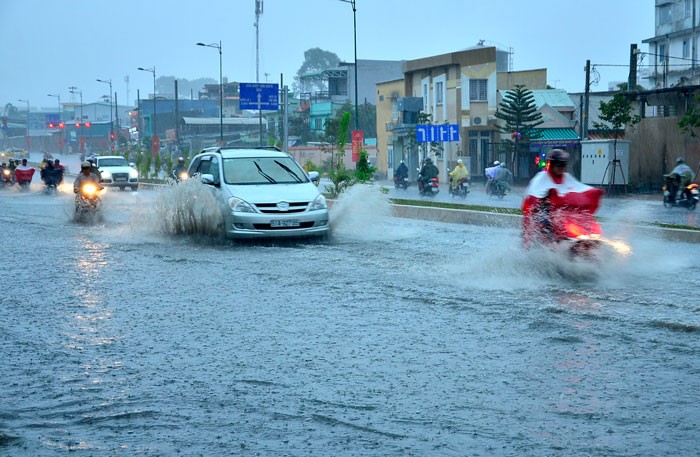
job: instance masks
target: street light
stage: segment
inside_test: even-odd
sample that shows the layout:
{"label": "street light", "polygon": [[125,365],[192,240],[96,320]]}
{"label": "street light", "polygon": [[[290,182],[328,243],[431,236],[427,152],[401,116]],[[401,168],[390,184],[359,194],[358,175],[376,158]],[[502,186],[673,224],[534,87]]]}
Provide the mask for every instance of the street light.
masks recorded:
{"label": "street light", "polygon": [[83,103],[82,90],[76,90],[79,89],[75,86],[70,86],[68,91],[72,94],[76,94],[76,93],[80,95],[80,120],[79,124],[80,132],[79,130],[80,136],[79,141],[81,156],[81,160],[85,159],[84,158],[84,148],[83,125],[84,121],[83,110]]}
{"label": "street light", "polygon": [[113,120],[112,113],[112,83],[111,78],[108,80],[95,79],[98,82],[104,83],[109,85],[110,94],[109,98],[110,110],[110,139],[109,141],[111,150],[114,150],[113,140],[114,136]]}
{"label": "street light", "polygon": [[153,151],[153,146],[154,142],[157,138],[156,129],[156,72],[155,67],[149,68],[138,67],[138,70],[143,71],[149,72],[153,74],[153,108],[152,131],[152,153]]}
{"label": "street light", "polygon": [[[62,110],[61,103],[60,94],[47,94],[47,96],[52,97],[56,97],[58,100],[58,110],[59,124],[62,122],[61,117],[61,108]],[[63,144],[64,140],[63,135],[62,133],[60,136],[60,153],[63,154]],[[60,130],[60,126],[58,131],[63,132]]]}
{"label": "street light", "polygon": [[18,101],[27,103],[27,111],[26,132],[26,139],[27,153],[31,152],[30,151],[30,144],[29,123],[29,118],[30,104],[28,100],[19,99]]}
{"label": "street light", "polygon": [[220,142],[223,147],[223,98],[224,90],[223,92],[222,71],[222,48],[221,41],[218,43],[207,44],[200,42],[195,44],[199,46],[210,47],[218,49],[219,55],[219,71],[220,75],[219,79],[220,85]]}
{"label": "street light", "polygon": [[356,21],[356,0],[340,0],[340,1],[351,4],[353,12],[353,19],[354,41],[354,63],[355,95],[355,129],[359,130],[358,98],[357,56]]}

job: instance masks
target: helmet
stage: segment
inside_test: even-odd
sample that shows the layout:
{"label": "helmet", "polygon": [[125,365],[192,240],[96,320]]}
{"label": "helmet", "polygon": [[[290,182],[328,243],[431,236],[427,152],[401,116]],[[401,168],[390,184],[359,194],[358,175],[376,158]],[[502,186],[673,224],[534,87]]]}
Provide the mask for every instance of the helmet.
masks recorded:
{"label": "helmet", "polygon": [[497,160],[493,162],[493,166],[496,166],[500,164],[501,163]]}
{"label": "helmet", "polygon": [[458,159],[457,162],[458,164],[462,164],[463,162],[463,160],[462,159]]}
{"label": "helmet", "polygon": [[429,157],[428,156],[425,160],[426,163],[432,163],[432,159]]}
{"label": "helmet", "polygon": [[178,157],[177,161],[179,162],[177,163],[184,163],[184,158],[182,157]]}
{"label": "helmet", "polygon": [[85,161],[81,163],[81,169],[84,168],[91,168],[92,166],[91,162],[87,161]]}
{"label": "helmet", "polygon": [[548,161],[553,162],[557,162],[565,165],[569,159],[569,153],[563,150],[559,149],[554,149],[549,152],[548,157]]}
{"label": "helmet", "polygon": [[505,168],[506,167],[506,163],[505,162],[501,162],[500,164],[500,168],[501,167]]}
{"label": "helmet", "polygon": [[676,161],[677,164],[684,163],[684,159],[680,157],[678,157]]}
{"label": "helmet", "polygon": [[400,163],[403,164],[404,162],[404,160],[401,160]]}

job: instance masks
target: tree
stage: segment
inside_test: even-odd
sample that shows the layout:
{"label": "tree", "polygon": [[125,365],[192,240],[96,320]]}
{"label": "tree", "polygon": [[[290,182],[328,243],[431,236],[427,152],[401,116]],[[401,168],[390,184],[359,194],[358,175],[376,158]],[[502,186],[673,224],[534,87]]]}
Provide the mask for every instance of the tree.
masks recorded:
{"label": "tree", "polygon": [[[343,161],[345,153],[345,147],[347,135],[349,131],[350,117],[349,113],[345,112],[337,121],[337,132],[335,136],[336,139],[334,157],[332,161],[332,165],[329,170],[328,176],[332,183],[330,186],[325,186],[325,188],[332,198],[336,198],[346,189],[354,184],[352,174],[346,168]],[[329,119],[326,123],[327,127],[332,124]]]}
{"label": "tree", "polygon": [[696,137],[695,129],[700,128],[700,94],[695,94],[688,109],[681,117],[678,124],[679,128],[685,133],[690,135],[692,137]]}
{"label": "tree", "polygon": [[541,138],[541,133],[535,128],[543,123],[542,115],[538,110],[535,104],[533,95],[531,91],[527,89],[525,85],[515,85],[515,89],[507,91],[503,99],[499,105],[499,110],[495,113],[496,118],[503,120],[505,124],[497,127],[500,131],[509,135],[511,139],[505,140],[513,144],[513,154],[510,165],[512,170],[517,170],[516,164],[518,153],[523,145],[527,145],[534,139]]}
{"label": "tree", "polygon": [[599,106],[599,118],[607,123],[595,122],[593,124],[596,129],[608,131],[614,134],[613,151],[616,151],[616,144],[621,132],[625,126],[631,127],[640,122],[640,116],[635,115],[631,115],[632,105],[628,98],[623,93],[617,93],[609,102],[601,102]]}
{"label": "tree", "polygon": [[302,83],[301,77],[307,73],[320,72],[324,70],[337,67],[340,63],[340,59],[335,53],[317,48],[312,48],[304,51],[304,61],[294,77],[293,88],[296,93],[329,90],[324,81],[319,79],[311,81],[305,81]]}
{"label": "tree", "polygon": [[355,174],[357,181],[363,183],[371,180],[373,175],[377,168],[370,164],[368,158],[368,154],[366,150],[362,149],[359,156],[359,160],[357,164],[357,168]]}

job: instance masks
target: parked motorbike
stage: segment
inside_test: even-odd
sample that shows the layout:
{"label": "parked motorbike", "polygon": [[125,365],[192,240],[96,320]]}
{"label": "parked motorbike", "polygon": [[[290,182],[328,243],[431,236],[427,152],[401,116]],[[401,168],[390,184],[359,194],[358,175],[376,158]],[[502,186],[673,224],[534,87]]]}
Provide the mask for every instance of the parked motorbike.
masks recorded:
{"label": "parked motorbike", "polygon": [[663,205],[668,208],[677,207],[683,207],[689,210],[694,210],[700,200],[700,186],[696,183],[692,183],[679,192],[681,194],[674,199],[668,186],[663,186]]}
{"label": "parked motorbike", "polygon": [[449,192],[452,197],[458,196],[462,198],[466,198],[469,192],[469,185],[466,178],[461,178],[457,183],[454,190],[450,184]]}
{"label": "parked motorbike", "polygon": [[101,208],[101,200],[99,196],[100,186],[92,182],[86,182],[77,190],[75,201],[75,220],[81,222],[89,222],[99,216]]}
{"label": "parked motorbike", "polygon": [[399,188],[406,190],[409,184],[407,177],[400,177],[394,176],[394,180],[395,188],[397,189],[401,189]]}
{"label": "parked motorbike", "polygon": [[439,193],[439,183],[438,178],[433,178],[423,182],[423,186],[421,191],[419,192],[420,196],[424,196],[433,197]]}

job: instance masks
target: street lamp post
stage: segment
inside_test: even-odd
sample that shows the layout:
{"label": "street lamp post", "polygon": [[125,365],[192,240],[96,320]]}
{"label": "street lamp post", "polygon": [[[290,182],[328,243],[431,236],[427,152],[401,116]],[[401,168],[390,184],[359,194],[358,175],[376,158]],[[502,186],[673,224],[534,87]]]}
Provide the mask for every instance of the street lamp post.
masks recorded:
{"label": "street lamp post", "polygon": [[218,49],[219,57],[219,72],[220,94],[220,142],[223,147],[223,96],[224,94],[222,76],[222,45],[220,40],[219,43],[206,44],[201,42],[195,44],[199,46],[210,47]]}
{"label": "street lamp post", "polygon": [[83,103],[82,90],[76,90],[79,89],[75,86],[70,86],[69,89],[71,94],[76,94],[76,93],[80,95],[80,115],[79,130],[80,128],[79,135],[79,149],[81,153],[81,160],[85,159],[84,158],[84,147],[83,126],[84,122],[83,109]]}
{"label": "street lamp post", "polygon": [[26,132],[26,141],[27,153],[31,152],[30,151],[30,144],[29,123],[29,118],[30,104],[28,100],[20,99],[17,101],[27,103],[27,111]]}
{"label": "street lamp post", "polygon": [[156,70],[154,65],[152,68],[148,68],[138,67],[138,70],[144,71],[152,73],[153,77],[153,116],[151,125],[152,129],[152,154],[153,152],[153,146],[157,140],[156,119]]}
{"label": "street lamp post", "polygon": [[[61,108],[62,110],[61,103],[60,94],[47,94],[47,96],[52,97],[56,97],[58,101],[58,110],[59,132],[63,132],[63,130],[61,130],[60,123],[62,122],[61,115]],[[64,142],[63,133],[60,134],[60,154],[63,154],[63,144]]]}
{"label": "street lamp post", "polygon": [[358,98],[358,80],[357,71],[358,73],[357,64],[357,44],[356,21],[356,0],[339,0],[351,4],[353,12],[353,20],[354,42],[354,73],[355,99],[354,103],[355,113],[355,129],[359,130]]}
{"label": "street lamp post", "polygon": [[114,136],[114,129],[112,111],[112,83],[111,78],[107,80],[96,79],[97,82],[108,84],[110,92],[109,91],[110,117],[110,136],[109,138],[110,150],[114,150],[113,140]]}

